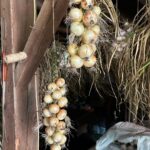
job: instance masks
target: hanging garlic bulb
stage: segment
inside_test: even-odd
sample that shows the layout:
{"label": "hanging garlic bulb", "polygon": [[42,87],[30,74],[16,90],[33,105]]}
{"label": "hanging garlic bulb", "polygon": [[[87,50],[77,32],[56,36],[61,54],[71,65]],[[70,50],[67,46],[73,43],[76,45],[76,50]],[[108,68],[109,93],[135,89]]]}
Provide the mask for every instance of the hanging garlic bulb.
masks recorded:
{"label": "hanging garlic bulb", "polygon": [[74,22],[72,23],[71,24],[71,25],[70,29],[73,34],[77,36],[81,36],[82,35],[84,31],[84,27],[82,23],[78,22]]}
{"label": "hanging garlic bulb", "polygon": [[77,54],[78,48],[77,44],[71,43],[73,44],[69,44],[68,49],[69,54],[72,56]]}
{"label": "hanging garlic bulb", "polygon": [[87,30],[83,33],[83,34],[82,38],[83,42],[87,44],[90,43],[95,43],[96,42],[98,37],[95,32],[89,29]]}
{"label": "hanging garlic bulb", "polygon": [[48,90],[52,92],[53,92],[57,89],[58,89],[57,85],[54,83],[50,83],[48,86]]}
{"label": "hanging garlic bulb", "polygon": [[91,46],[87,44],[82,44],[80,48],[79,49],[78,53],[81,58],[87,58],[91,56],[94,52]]}
{"label": "hanging garlic bulb", "polygon": [[60,99],[62,96],[61,92],[58,90],[56,91],[54,91],[52,95],[52,98],[56,100]]}
{"label": "hanging garlic bulb", "polygon": [[100,34],[100,29],[99,25],[95,25],[90,29],[93,31],[98,35]]}
{"label": "hanging garlic bulb", "polygon": [[93,50],[95,54],[96,50],[97,49],[95,44],[90,44],[90,45]]}
{"label": "hanging garlic bulb", "polygon": [[62,137],[63,135],[59,132],[57,132],[53,134],[53,141],[57,143],[61,142]]}
{"label": "hanging garlic bulb", "polygon": [[95,65],[96,61],[96,57],[94,55],[92,56],[86,60],[84,62],[84,66],[87,67],[93,67]]}
{"label": "hanging garlic bulb", "polygon": [[61,146],[59,145],[54,144],[50,146],[50,150],[61,150]]}
{"label": "hanging garlic bulb", "polygon": [[59,91],[61,92],[62,96],[64,96],[65,95],[67,91],[66,87],[62,87],[62,89],[61,87]]}
{"label": "hanging garlic bulb", "polygon": [[48,127],[49,125],[49,118],[44,118],[43,121],[44,126]]}
{"label": "hanging garlic bulb", "polygon": [[82,0],[81,3],[81,7],[84,9],[89,9],[93,7],[94,5],[94,0]]}
{"label": "hanging garlic bulb", "polygon": [[59,122],[58,118],[54,117],[50,117],[49,120],[49,125],[52,127],[56,127],[57,126]]}
{"label": "hanging garlic bulb", "polygon": [[47,143],[51,145],[52,144],[55,142],[53,141],[52,137],[49,136],[47,137],[46,138]]}
{"label": "hanging garlic bulb", "polygon": [[82,20],[83,14],[81,9],[77,8],[71,8],[70,13],[69,11],[69,16],[72,21],[75,22],[80,22]]}
{"label": "hanging garlic bulb", "polygon": [[66,143],[67,139],[68,138],[64,135],[62,135],[62,138],[60,142],[60,145],[64,145]]}
{"label": "hanging garlic bulb", "polygon": [[66,127],[66,123],[63,121],[59,121],[59,123],[57,125],[57,129],[60,130],[64,130]]}
{"label": "hanging garlic bulb", "polygon": [[50,106],[49,104],[49,109],[50,113],[54,114],[58,113],[60,109],[58,105],[56,104],[51,104]]}
{"label": "hanging garlic bulb", "polygon": [[58,100],[58,104],[60,108],[66,107],[68,103],[68,99],[66,97],[62,97]]}
{"label": "hanging garlic bulb", "polygon": [[53,100],[51,96],[52,95],[46,94],[44,97],[44,102],[47,104],[49,104],[53,102]]}
{"label": "hanging garlic bulb", "polygon": [[46,108],[44,108],[43,113],[44,117],[50,117],[51,115],[50,111]]}
{"label": "hanging garlic bulb", "polygon": [[101,10],[99,6],[94,6],[92,10],[97,16],[99,16],[101,12]]}
{"label": "hanging garlic bulb", "polygon": [[51,136],[54,134],[55,130],[55,128],[49,127],[48,126],[45,130],[46,135]]}
{"label": "hanging garlic bulb", "polygon": [[89,11],[86,11],[83,17],[83,21],[84,25],[88,27],[91,26],[95,25],[98,21],[98,19],[96,13],[95,13],[91,10],[87,10]]}
{"label": "hanging garlic bulb", "polygon": [[63,78],[59,78],[58,80],[57,78],[56,85],[59,87],[63,87],[65,84],[65,80]]}
{"label": "hanging garlic bulb", "polygon": [[62,109],[62,111],[61,109],[57,115],[57,118],[60,120],[64,120],[67,115],[67,111],[64,109]]}
{"label": "hanging garlic bulb", "polygon": [[81,68],[83,65],[83,61],[79,56],[75,55],[71,57],[70,60],[71,66],[75,68]]}

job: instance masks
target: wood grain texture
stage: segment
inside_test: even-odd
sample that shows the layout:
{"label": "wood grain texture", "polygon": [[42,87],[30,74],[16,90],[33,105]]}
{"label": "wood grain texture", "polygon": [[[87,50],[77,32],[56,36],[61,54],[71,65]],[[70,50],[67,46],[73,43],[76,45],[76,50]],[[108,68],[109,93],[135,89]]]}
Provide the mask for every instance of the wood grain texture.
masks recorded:
{"label": "wood grain texture", "polygon": [[[18,80],[17,85],[19,87],[23,87],[27,86],[30,81],[40,62],[43,57],[46,50],[49,46],[53,39],[53,20],[52,5],[52,1],[46,0],[45,0],[40,13],[35,24],[26,44],[26,45],[23,51],[27,53],[28,57],[23,63],[19,64],[18,63],[17,69],[22,71],[20,73],[18,76]],[[54,23],[55,31],[56,31],[62,19],[65,15],[68,7],[68,0],[59,0],[55,1],[55,12]]]}

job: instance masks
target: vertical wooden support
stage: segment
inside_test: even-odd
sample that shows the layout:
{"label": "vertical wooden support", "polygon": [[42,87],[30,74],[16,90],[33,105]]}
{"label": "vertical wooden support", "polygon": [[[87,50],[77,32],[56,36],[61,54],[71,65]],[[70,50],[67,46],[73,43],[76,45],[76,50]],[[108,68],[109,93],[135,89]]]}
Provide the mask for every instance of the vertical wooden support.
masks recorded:
{"label": "vertical wooden support", "polygon": [[[21,94],[22,99],[17,99],[16,94],[15,82],[16,74],[15,64],[9,64],[8,67],[7,78],[6,82],[3,82],[3,86],[5,90],[3,92],[3,150],[38,150],[38,142],[39,144],[38,131],[36,134],[33,130],[33,128],[37,123],[37,102],[35,94],[35,80],[34,76],[30,83],[28,89],[28,85],[24,90],[23,88],[22,96]],[[1,10],[2,18],[1,16],[2,38],[2,49],[8,54],[18,52],[23,50],[31,30],[32,30],[34,18],[34,2],[31,0],[4,0],[1,4]],[[23,115],[27,116],[21,120],[24,125],[21,129],[27,134],[22,135],[21,142],[17,137],[17,133],[20,132],[18,128],[17,114],[16,107],[19,101],[25,101],[23,110],[20,111],[20,115],[23,112],[27,112]],[[24,146],[20,149],[20,144]]]}

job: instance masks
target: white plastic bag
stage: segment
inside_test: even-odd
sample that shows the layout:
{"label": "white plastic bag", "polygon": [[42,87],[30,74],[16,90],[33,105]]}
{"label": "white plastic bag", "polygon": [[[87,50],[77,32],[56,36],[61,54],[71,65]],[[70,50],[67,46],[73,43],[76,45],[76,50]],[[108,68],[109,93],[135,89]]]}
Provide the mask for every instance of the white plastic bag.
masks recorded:
{"label": "white plastic bag", "polygon": [[[112,144],[115,142],[113,141],[118,141],[122,143],[129,143],[135,141],[133,140],[137,140],[137,150],[150,150],[150,129],[146,128],[142,126],[137,125],[133,123],[125,122],[119,122],[109,129],[106,134],[105,134],[97,141],[96,146],[96,150],[118,150],[120,149],[116,146]],[[112,147],[113,146],[113,149]]]}

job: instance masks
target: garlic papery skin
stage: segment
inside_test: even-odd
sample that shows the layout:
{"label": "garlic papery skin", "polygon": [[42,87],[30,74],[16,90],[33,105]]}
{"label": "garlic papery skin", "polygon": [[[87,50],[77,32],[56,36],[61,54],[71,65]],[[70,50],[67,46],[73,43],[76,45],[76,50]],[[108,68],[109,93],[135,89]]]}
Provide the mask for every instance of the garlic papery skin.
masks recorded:
{"label": "garlic papery skin", "polygon": [[96,63],[96,57],[94,55],[92,56],[86,60],[84,62],[84,66],[87,67],[93,67]]}
{"label": "garlic papery skin", "polygon": [[97,16],[93,11],[89,10],[90,11],[86,11],[83,17],[83,22],[85,26],[89,27],[95,25],[98,21],[98,17]]}
{"label": "garlic papery skin", "polygon": [[57,126],[59,122],[58,118],[54,117],[50,117],[49,120],[49,125],[52,127],[56,127]]}
{"label": "garlic papery skin", "polygon": [[51,104],[50,106],[49,104],[49,109],[50,113],[54,114],[58,113],[60,109],[58,105],[56,104]]}
{"label": "garlic papery skin", "polygon": [[65,84],[65,80],[63,78],[59,78],[58,80],[57,78],[56,84],[59,88],[64,86]]}
{"label": "garlic papery skin", "polygon": [[44,102],[47,104],[49,104],[53,102],[53,100],[51,96],[52,95],[46,94],[44,97]]}
{"label": "garlic papery skin", "polygon": [[83,42],[87,44],[92,43],[92,44],[96,42],[98,38],[98,37],[95,32],[89,29],[87,30],[83,33],[82,40]]}
{"label": "garlic papery skin", "polygon": [[54,144],[50,146],[50,150],[61,150],[61,146],[59,145]]}
{"label": "garlic papery skin", "polygon": [[75,55],[73,56],[71,56],[70,61],[71,66],[78,69],[79,67],[80,69],[83,65],[83,61],[79,56]]}
{"label": "garlic papery skin", "polygon": [[84,27],[82,23],[78,22],[74,22],[70,24],[72,25],[71,26],[70,29],[72,33],[76,36],[81,36],[82,35],[84,31]]}
{"label": "garlic papery skin", "polygon": [[65,97],[63,97],[58,100],[58,104],[60,108],[66,107],[68,103],[68,99]]}
{"label": "garlic papery skin", "polygon": [[92,10],[97,16],[99,16],[101,12],[101,8],[98,6],[94,6]]}
{"label": "garlic papery skin", "polygon": [[78,48],[77,44],[72,43],[71,45],[70,43],[67,49],[70,55],[72,56],[77,54]]}
{"label": "garlic papery skin", "polygon": [[52,94],[52,98],[56,100],[60,99],[62,96],[61,92],[58,90],[56,92],[55,90]]}
{"label": "garlic papery skin", "polygon": [[50,83],[48,86],[48,90],[52,92],[53,92],[58,89],[57,85],[54,83]]}
{"label": "garlic papery skin", "polygon": [[98,35],[100,34],[100,29],[99,25],[95,25],[90,29],[93,31]]}
{"label": "garlic papery skin", "polygon": [[94,52],[91,46],[87,44],[82,44],[80,48],[79,47],[78,55],[82,58],[87,58],[91,56]]}
{"label": "garlic papery skin", "polygon": [[67,115],[67,111],[64,109],[62,109],[62,111],[61,109],[57,115],[57,118],[60,120],[64,120]]}
{"label": "garlic papery skin", "polygon": [[55,128],[49,127],[48,126],[45,130],[46,135],[51,136],[54,134],[55,130]]}
{"label": "garlic papery skin", "polygon": [[81,3],[81,7],[86,10],[92,8],[94,5],[94,0],[82,0]]}
{"label": "garlic papery skin", "polygon": [[83,14],[82,10],[78,8],[71,8],[70,13],[69,11],[69,16],[72,21],[75,22],[80,22],[82,20]]}

